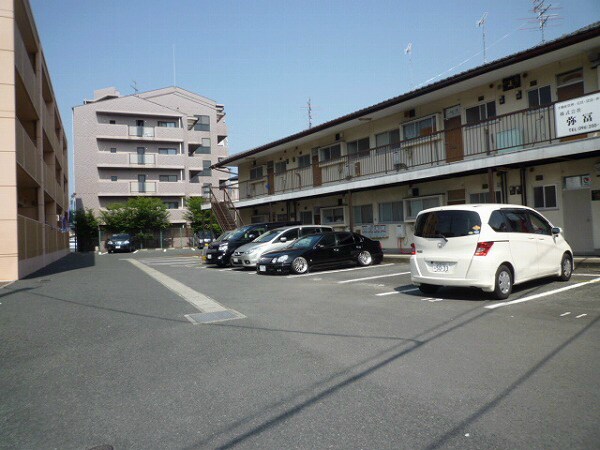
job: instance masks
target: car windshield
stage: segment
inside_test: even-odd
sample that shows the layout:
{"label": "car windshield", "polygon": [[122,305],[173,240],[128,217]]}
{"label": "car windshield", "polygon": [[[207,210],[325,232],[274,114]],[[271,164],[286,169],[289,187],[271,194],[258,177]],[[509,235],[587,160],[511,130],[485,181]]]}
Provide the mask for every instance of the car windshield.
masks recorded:
{"label": "car windshield", "polygon": [[317,242],[321,239],[322,235],[311,235],[302,238],[293,243],[289,248],[293,248],[300,249],[313,247]]}
{"label": "car windshield", "polygon": [[111,239],[116,240],[126,240],[130,239],[130,235],[126,234],[116,234],[111,237]]}
{"label": "car windshield", "polygon": [[234,230],[227,240],[237,240],[241,239],[246,238],[246,234],[251,228],[251,226],[246,226],[235,230]]}
{"label": "car windshield", "polygon": [[474,211],[458,210],[443,210],[439,211],[426,212],[418,216],[415,226],[415,236],[430,238],[449,238],[480,234],[481,226],[481,220],[478,213]]}
{"label": "car windshield", "polygon": [[229,231],[222,233],[215,241],[215,242],[219,242],[228,240],[230,235],[233,233],[230,231]]}
{"label": "car windshield", "polygon": [[273,240],[281,231],[279,230],[271,230],[264,233],[254,240],[253,242],[262,243],[269,242]]}

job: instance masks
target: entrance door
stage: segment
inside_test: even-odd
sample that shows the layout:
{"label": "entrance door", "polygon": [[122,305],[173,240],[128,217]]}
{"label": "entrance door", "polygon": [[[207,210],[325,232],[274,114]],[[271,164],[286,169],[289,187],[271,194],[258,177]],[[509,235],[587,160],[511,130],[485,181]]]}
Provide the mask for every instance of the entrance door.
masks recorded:
{"label": "entrance door", "polygon": [[591,194],[590,189],[576,189],[572,190],[563,190],[564,219],[564,232],[565,238],[572,248],[575,254],[591,254],[594,248],[593,237],[593,227],[591,209]]}
{"label": "entrance door", "polygon": [[146,175],[138,175],[138,190],[140,193],[144,193],[146,190],[145,183],[146,185]]}
{"label": "entrance door", "polygon": [[145,164],[145,148],[143,147],[138,147],[137,150],[137,163],[140,164]]}
{"label": "entrance door", "polygon": [[451,108],[447,108],[444,113],[445,117],[444,121],[446,156],[446,162],[452,162],[464,160],[464,154],[462,133],[460,111],[460,106],[458,105]]}

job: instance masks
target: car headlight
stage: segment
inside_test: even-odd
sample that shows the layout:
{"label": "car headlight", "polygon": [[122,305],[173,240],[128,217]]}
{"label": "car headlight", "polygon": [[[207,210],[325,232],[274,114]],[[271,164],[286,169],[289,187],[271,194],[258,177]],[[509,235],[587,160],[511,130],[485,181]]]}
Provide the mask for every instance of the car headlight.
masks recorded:
{"label": "car headlight", "polygon": [[221,244],[218,249],[220,250],[218,251],[227,251],[228,247],[228,244]]}
{"label": "car headlight", "polygon": [[277,262],[282,263],[288,260],[289,256],[288,255],[284,255],[277,258],[276,257],[273,261],[273,262]]}
{"label": "car headlight", "polygon": [[113,245],[113,243],[110,239],[107,243],[109,245]]}
{"label": "car headlight", "polygon": [[258,248],[254,248],[250,249],[247,253],[249,255],[255,254],[258,250]]}
{"label": "car headlight", "polygon": [[127,240],[122,243],[124,245],[128,245],[130,242]]}

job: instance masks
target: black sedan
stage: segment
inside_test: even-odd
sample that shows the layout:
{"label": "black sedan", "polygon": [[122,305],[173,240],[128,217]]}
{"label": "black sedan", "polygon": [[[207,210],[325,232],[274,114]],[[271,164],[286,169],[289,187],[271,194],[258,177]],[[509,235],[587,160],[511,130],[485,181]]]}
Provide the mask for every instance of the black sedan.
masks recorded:
{"label": "black sedan", "polygon": [[257,264],[257,273],[293,273],[300,274],[308,272],[313,267],[333,266],[354,262],[362,266],[380,263],[384,257],[380,243],[355,233],[347,232],[327,232],[325,233],[312,235],[301,238],[285,249],[263,254]]}
{"label": "black sedan", "polygon": [[131,252],[136,249],[133,235],[127,234],[115,234],[108,239],[106,243],[106,248],[108,253],[119,252]]}

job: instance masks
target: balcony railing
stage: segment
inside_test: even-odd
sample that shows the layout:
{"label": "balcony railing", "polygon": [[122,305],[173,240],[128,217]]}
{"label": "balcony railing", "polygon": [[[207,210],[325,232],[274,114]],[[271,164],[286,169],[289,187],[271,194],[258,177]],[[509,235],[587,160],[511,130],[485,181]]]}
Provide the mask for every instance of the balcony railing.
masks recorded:
{"label": "balcony railing", "polygon": [[129,136],[144,137],[154,137],[154,127],[134,126],[129,126]]}
{"label": "balcony railing", "polygon": [[130,193],[142,194],[147,193],[149,194],[156,193],[156,182],[143,182],[132,181],[130,184]]}
{"label": "balcony railing", "polygon": [[293,168],[277,174],[273,173],[257,179],[241,181],[239,185],[240,200],[307,189],[333,183],[356,179],[369,178],[467,160],[475,159],[512,152],[517,152],[547,145],[557,140],[554,116],[554,104],[538,108],[525,110],[500,116],[473,124],[468,124],[380,147],[326,161],[321,161],[302,168]]}
{"label": "balcony railing", "polygon": [[155,165],[156,161],[155,160],[155,155],[151,154],[129,154],[129,164],[132,165]]}
{"label": "balcony railing", "polygon": [[17,157],[17,161],[29,174],[35,181],[41,184],[41,159],[40,152],[32,141],[19,120],[17,118],[16,123],[16,135]]}

